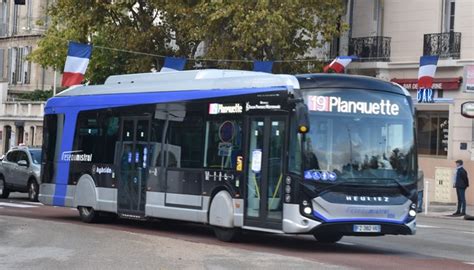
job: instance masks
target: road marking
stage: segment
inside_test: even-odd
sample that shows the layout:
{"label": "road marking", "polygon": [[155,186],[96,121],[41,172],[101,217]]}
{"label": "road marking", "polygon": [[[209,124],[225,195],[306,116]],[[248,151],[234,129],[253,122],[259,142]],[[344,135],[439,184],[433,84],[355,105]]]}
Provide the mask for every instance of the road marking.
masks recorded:
{"label": "road marking", "polygon": [[416,227],[421,228],[441,228],[439,227],[428,225],[417,224]]}
{"label": "road marking", "polygon": [[344,245],[352,246],[356,245],[356,244],[348,242],[343,242],[341,241],[336,243]]}
{"label": "road marking", "polygon": [[463,262],[466,264],[470,265],[474,265],[474,262]]}
{"label": "road marking", "polygon": [[474,234],[474,232],[466,231],[460,231],[463,233],[470,234]]}
{"label": "road marking", "polygon": [[19,208],[33,208],[37,207],[37,206],[21,204],[12,203],[0,202],[0,206],[5,206]]}
{"label": "road marking", "polygon": [[41,205],[39,206],[43,205],[41,202],[23,202],[23,203],[35,205]]}

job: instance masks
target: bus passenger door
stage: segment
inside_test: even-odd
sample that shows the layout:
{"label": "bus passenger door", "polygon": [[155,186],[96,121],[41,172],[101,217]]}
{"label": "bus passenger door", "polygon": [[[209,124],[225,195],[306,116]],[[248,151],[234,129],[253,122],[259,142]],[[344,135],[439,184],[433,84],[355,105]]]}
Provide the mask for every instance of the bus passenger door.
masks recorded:
{"label": "bus passenger door", "polygon": [[283,198],[282,191],[284,178],[283,175],[285,163],[284,159],[286,135],[286,117],[280,116],[255,116],[249,118],[247,122],[248,133],[247,144],[246,188],[244,225],[263,228],[281,230],[282,226]]}
{"label": "bus passenger door", "polygon": [[119,214],[125,216],[138,218],[144,217],[145,211],[147,180],[147,173],[149,162],[149,132],[150,122],[149,118],[139,117],[128,117],[122,119],[122,125],[121,148],[119,160],[117,161],[120,172],[120,177],[118,183],[117,209]]}

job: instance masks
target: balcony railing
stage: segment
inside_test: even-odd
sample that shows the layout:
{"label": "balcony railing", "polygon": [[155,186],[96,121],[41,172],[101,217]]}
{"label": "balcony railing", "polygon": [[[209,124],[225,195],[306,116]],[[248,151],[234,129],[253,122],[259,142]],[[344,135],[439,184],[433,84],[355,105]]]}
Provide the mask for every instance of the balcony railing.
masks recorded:
{"label": "balcony railing", "polygon": [[424,34],[424,46],[423,55],[437,55],[441,58],[449,58],[458,59],[460,58],[461,38],[461,32],[448,32],[444,33],[440,33]]}
{"label": "balcony railing", "polygon": [[351,38],[349,46],[349,55],[356,55],[359,59],[353,61],[361,61],[365,62],[372,61],[381,61],[385,62],[390,61],[390,49],[391,37],[376,36],[372,37],[367,37]]}

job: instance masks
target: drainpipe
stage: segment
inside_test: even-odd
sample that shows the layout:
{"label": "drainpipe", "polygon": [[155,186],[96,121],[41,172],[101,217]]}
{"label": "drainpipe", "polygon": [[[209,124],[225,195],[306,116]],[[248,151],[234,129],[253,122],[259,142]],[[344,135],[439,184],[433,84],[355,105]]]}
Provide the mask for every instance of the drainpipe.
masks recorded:
{"label": "drainpipe", "polygon": [[348,0],[349,2],[348,7],[349,5],[349,26],[350,24],[348,36],[349,40],[349,43],[352,36],[353,20],[353,9],[354,7],[353,0]]}

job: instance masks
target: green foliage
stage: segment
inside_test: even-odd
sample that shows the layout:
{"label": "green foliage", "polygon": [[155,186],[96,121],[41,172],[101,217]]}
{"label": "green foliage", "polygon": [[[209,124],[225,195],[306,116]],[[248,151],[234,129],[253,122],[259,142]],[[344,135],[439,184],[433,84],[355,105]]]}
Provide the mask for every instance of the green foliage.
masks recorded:
{"label": "green foliage", "polygon": [[19,99],[33,101],[45,101],[51,97],[52,97],[53,93],[53,91],[51,90],[45,90],[47,91],[37,89],[32,92],[27,93],[19,94]]}
{"label": "green foliage", "polygon": [[[101,83],[108,75],[141,72],[147,72],[154,68],[158,69],[163,60],[149,54],[194,58],[199,46],[205,45],[206,49],[201,57],[208,59],[247,60],[249,62],[229,61],[200,62],[201,66],[246,69],[251,69],[251,60],[280,60],[303,59],[311,48],[317,48],[341,34],[347,27],[339,21],[345,10],[342,0],[315,0],[311,1],[293,0],[284,1],[258,0],[211,1],[185,0],[170,1],[156,0],[101,1],[93,0],[57,0],[49,10],[52,20],[44,37],[30,57],[33,61],[59,70],[63,69],[67,48],[67,40],[94,44],[94,51],[85,77],[92,83]],[[322,63],[298,61],[286,62],[275,62],[274,71],[291,73],[321,71]],[[187,68],[192,68],[198,61],[189,61]],[[136,51],[144,54],[133,54],[125,51]],[[119,50],[110,50],[102,47],[115,48]]]}

